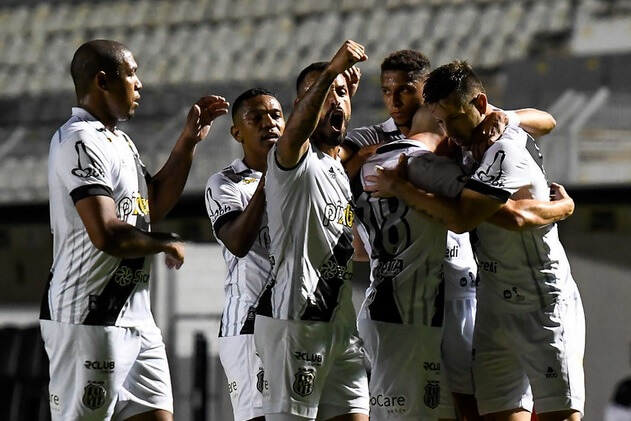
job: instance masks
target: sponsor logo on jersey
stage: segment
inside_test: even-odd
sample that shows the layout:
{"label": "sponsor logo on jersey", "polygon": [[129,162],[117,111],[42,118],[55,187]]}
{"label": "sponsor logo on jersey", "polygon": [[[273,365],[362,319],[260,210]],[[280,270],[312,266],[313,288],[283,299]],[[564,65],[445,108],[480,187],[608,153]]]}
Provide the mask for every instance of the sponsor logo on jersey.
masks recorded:
{"label": "sponsor logo on jersey", "polygon": [[141,269],[136,270],[135,272],[127,266],[122,266],[114,273],[114,281],[118,284],[122,286],[127,286],[132,283],[136,284],[141,283],[147,283],[149,279],[149,275]]}
{"label": "sponsor logo on jersey", "polygon": [[350,280],[352,276],[352,272],[350,272],[346,266],[339,265],[332,260],[328,260],[323,263],[319,269],[320,274],[321,278],[327,281],[334,279],[341,279],[346,281]]}
{"label": "sponsor logo on jersey", "polygon": [[228,384],[228,388],[229,394],[232,394],[233,392],[237,392],[237,382],[235,381],[229,381]]}
{"label": "sponsor logo on jersey", "polygon": [[388,278],[393,277],[399,274],[403,270],[404,266],[403,259],[394,259],[390,260],[384,261],[379,261],[378,265],[376,269],[376,275],[379,277],[384,277]]}
{"label": "sponsor logo on jersey", "polygon": [[423,400],[426,406],[430,408],[434,409],[439,406],[440,400],[440,386],[438,381],[429,381],[425,387],[425,391]]}
{"label": "sponsor logo on jersey", "polygon": [[94,361],[86,360],[84,363],[84,367],[89,370],[96,370],[112,372],[115,368],[115,361]]}
{"label": "sponsor logo on jersey", "polygon": [[313,392],[315,380],[315,369],[307,367],[301,367],[295,375],[295,380],[293,384],[293,391],[299,395],[304,397],[309,395]]}
{"label": "sponsor logo on jersey", "polygon": [[514,298],[516,302],[517,301],[520,302],[525,300],[525,297],[519,293],[518,288],[513,286],[512,291],[508,289],[503,291],[503,295],[505,299],[509,300]]}
{"label": "sponsor logo on jersey", "polygon": [[450,248],[446,248],[445,258],[454,258],[458,257],[459,250],[459,246],[458,245],[454,245],[454,246]]}
{"label": "sponsor logo on jersey", "polygon": [[489,184],[496,187],[503,187],[504,185],[502,165],[505,158],[505,152],[501,150],[496,152],[492,163],[485,168],[484,169],[480,168],[476,173],[477,178],[482,182]]}
{"label": "sponsor logo on jersey", "polygon": [[403,395],[394,395],[390,396],[379,394],[378,395],[370,397],[370,405],[375,407],[384,408],[390,415],[402,414],[406,413],[408,409],[407,406],[407,398]]}
{"label": "sponsor logo on jersey", "polygon": [[140,192],[135,192],[129,197],[125,197],[120,200],[118,207],[119,219],[126,221],[129,216],[145,216],[149,215],[149,202],[147,198],[143,197]]}
{"label": "sponsor logo on jersey", "polygon": [[318,366],[322,364],[323,360],[323,356],[322,354],[314,353],[303,352],[299,351],[295,351],[294,354],[294,358],[298,360],[304,361],[310,363],[315,366]]}
{"label": "sponsor logo on jersey", "polygon": [[336,177],[336,173],[333,167],[330,167],[328,171],[328,175],[333,179],[337,178]]}
{"label": "sponsor logo on jersey", "polygon": [[423,368],[427,371],[428,371],[440,372],[440,362],[424,362],[423,364]]}
{"label": "sponsor logo on jersey", "polygon": [[82,399],[82,403],[88,408],[94,410],[99,408],[105,403],[106,391],[105,387],[103,386],[104,382],[95,382],[89,381],[84,389],[84,393]]}
{"label": "sponsor logo on jersey", "polygon": [[558,376],[557,372],[551,367],[549,366],[546,373],[546,379],[550,379],[557,378]]}
{"label": "sponsor logo on jersey", "polygon": [[233,209],[228,205],[223,205],[222,207],[214,211],[210,214],[210,218],[213,222],[220,217],[225,214],[231,211]]}
{"label": "sponsor logo on jersey", "polygon": [[51,411],[58,413],[61,409],[60,407],[61,401],[59,395],[53,393],[49,393],[49,403]]}
{"label": "sponsor logo on jersey", "polygon": [[483,261],[479,262],[479,268],[487,272],[493,273],[497,273],[497,263],[496,261],[488,262],[481,262]]}
{"label": "sponsor logo on jersey", "polygon": [[249,178],[243,178],[242,182],[246,185],[260,181],[259,180],[259,179],[251,177],[247,177]]}
{"label": "sponsor logo on jersey", "polygon": [[343,205],[340,203],[336,204],[332,204],[328,203],[324,210],[324,219],[322,222],[324,226],[328,226],[332,223],[334,223],[348,227],[352,227],[354,218],[354,212],[350,203],[347,203]]}

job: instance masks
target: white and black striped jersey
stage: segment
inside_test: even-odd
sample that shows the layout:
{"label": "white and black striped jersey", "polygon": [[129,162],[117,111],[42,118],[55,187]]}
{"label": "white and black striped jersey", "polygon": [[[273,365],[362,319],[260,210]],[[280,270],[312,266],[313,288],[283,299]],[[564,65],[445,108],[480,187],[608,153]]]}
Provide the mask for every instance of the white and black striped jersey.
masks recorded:
{"label": "white and black striped jersey", "polygon": [[220,244],[227,267],[227,274],[224,284],[225,300],[220,329],[220,336],[233,336],[241,334],[253,334],[255,309],[259,296],[268,282],[271,274],[271,264],[269,258],[269,235],[267,225],[267,218],[264,214],[257,238],[246,256],[240,258],[231,253],[219,239],[217,233],[223,224],[233,219],[245,210],[258,186],[262,176],[261,172],[251,169],[241,159],[237,159],[221,171],[212,175],[207,182],[205,192],[205,203],[215,236]]}
{"label": "white and black striped jersey", "polygon": [[[556,223],[541,228],[522,231],[510,231],[485,222],[476,227],[477,239],[474,243],[479,265],[480,283],[478,293],[478,304],[501,311],[529,311],[545,307],[560,297],[576,292],[576,287],[565,252],[559,240]],[[531,198],[544,201],[549,201],[549,188],[543,168],[543,158],[533,139],[520,128],[508,126],[501,138],[486,151],[480,165],[467,184],[467,188],[504,202],[510,198],[516,199]]]}
{"label": "white and black striped jersey", "polygon": [[449,158],[434,155],[422,143],[411,140],[397,140],[380,147],[372,157],[363,165],[360,179],[353,182],[353,192],[356,199],[356,216],[359,223],[358,228],[363,238],[369,238],[370,250],[371,283],[359,317],[391,323],[442,326],[444,291],[442,268],[445,260],[447,231],[442,225],[432,221],[411,208],[398,198],[378,198],[363,190],[366,184],[365,176],[374,174],[375,166],[395,167],[402,152],[409,156],[407,177],[417,187],[450,197],[456,197],[461,191],[466,180],[461,166]]}
{"label": "white and black striped jersey", "polygon": [[126,134],[119,130],[110,131],[84,109],[72,108],[72,116],[51,138],[48,166],[51,229],[53,236],[53,261],[47,291],[43,298],[40,318],[64,323],[98,325],[134,326],[154,323],[150,308],[149,290],[150,258],[122,259],[102,252],[94,246],[75,207],[76,202],[88,196],[101,195],[111,197],[115,203],[118,218],[142,230],[149,231],[148,175],[135,146]]}
{"label": "white and black striped jersey", "polygon": [[271,241],[271,252],[275,282],[271,295],[271,316],[277,318],[343,323],[348,326],[355,326],[355,312],[352,304],[350,279],[352,274],[352,227],[354,215],[352,198],[348,179],[339,160],[325,154],[314,145],[310,145],[308,150],[297,165],[290,169],[281,168],[275,160],[276,145],[268,155],[265,190],[267,202],[268,223]]}
{"label": "white and black striped jersey", "polygon": [[379,124],[371,126],[365,126],[350,130],[347,134],[344,145],[355,151],[362,147],[382,143],[388,143],[397,140],[405,139],[405,137],[400,131],[392,118],[391,118]]}

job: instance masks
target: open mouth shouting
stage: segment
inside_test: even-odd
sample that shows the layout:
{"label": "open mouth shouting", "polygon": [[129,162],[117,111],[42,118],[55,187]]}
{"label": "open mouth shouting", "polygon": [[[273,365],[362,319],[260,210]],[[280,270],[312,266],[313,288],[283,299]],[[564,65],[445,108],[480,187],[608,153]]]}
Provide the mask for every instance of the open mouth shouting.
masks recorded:
{"label": "open mouth shouting", "polygon": [[344,111],[340,108],[333,108],[329,113],[328,120],[331,128],[333,132],[337,133],[341,133],[344,127]]}

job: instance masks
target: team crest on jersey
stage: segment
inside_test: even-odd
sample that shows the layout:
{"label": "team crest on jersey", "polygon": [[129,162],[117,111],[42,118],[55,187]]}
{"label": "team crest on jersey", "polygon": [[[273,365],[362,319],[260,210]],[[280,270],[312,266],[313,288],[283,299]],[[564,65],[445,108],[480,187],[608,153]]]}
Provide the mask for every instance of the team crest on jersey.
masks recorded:
{"label": "team crest on jersey", "polygon": [[425,387],[425,391],[423,400],[424,400],[425,405],[434,410],[439,405],[440,401],[440,386],[438,381],[429,381]]}
{"label": "team crest on jersey", "polygon": [[502,165],[505,158],[505,152],[502,150],[496,152],[493,162],[484,169],[479,169],[476,173],[476,175],[482,182],[490,184],[496,187],[503,187],[504,183],[503,178],[503,174]]}
{"label": "team crest on jersey", "polygon": [[301,367],[295,375],[295,380],[293,384],[293,388],[294,392],[301,396],[308,396],[313,392],[315,380],[315,369],[306,367]]}
{"label": "team crest on jersey", "polygon": [[267,389],[266,384],[264,377],[264,370],[261,368],[259,372],[258,372],[256,376],[257,378],[257,382],[256,386],[258,391],[263,394],[264,389]]}
{"label": "team crest on jersey", "polygon": [[77,153],[77,166],[71,170],[71,173],[76,176],[81,178],[100,177],[104,176],[104,172],[96,160],[91,155],[88,149],[82,141],[75,142],[75,149]]}
{"label": "team crest on jersey", "polygon": [[84,389],[84,393],[82,399],[82,403],[88,408],[94,410],[100,408],[105,402],[106,390],[103,386],[104,382],[88,382]]}

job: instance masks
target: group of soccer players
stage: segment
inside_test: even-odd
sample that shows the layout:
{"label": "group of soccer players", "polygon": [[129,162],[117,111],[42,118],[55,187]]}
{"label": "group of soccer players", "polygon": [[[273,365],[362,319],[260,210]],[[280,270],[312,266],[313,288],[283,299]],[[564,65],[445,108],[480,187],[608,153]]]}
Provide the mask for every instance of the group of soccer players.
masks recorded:
{"label": "group of soccer players", "polygon": [[[583,368],[584,322],[580,299],[554,224],[573,213],[573,203],[561,185],[548,184],[534,137],[548,133],[556,124],[548,113],[530,109],[507,113],[491,106],[477,76],[466,62],[454,62],[431,71],[428,58],[416,50],[395,51],[381,62],[382,97],[391,117],[383,123],[348,131],[352,96],[359,87],[361,74],[356,64],[368,58],[361,44],[347,40],[329,61],[308,64],[296,79],[296,99],[287,120],[275,94],[263,88],[247,89],[233,102],[231,136],[243,146],[243,156],[209,178],[204,196],[213,231],[222,246],[228,270],[219,344],[236,420],[476,420],[530,420],[533,404],[541,420],[579,420],[584,406]],[[102,40],[85,43],[74,56],[71,70],[79,101],[71,119],[52,137],[49,170],[55,255],[41,316],[42,333],[51,362],[51,411],[54,419],[173,419],[172,396],[164,345],[149,310],[147,255],[165,251],[169,268],[184,263],[183,244],[175,234],[149,232],[149,224],[165,214],[181,194],[197,143],[206,136],[215,118],[228,112],[228,103],[219,96],[202,97],[191,109],[184,129],[163,169],[154,176],[148,175],[132,142],[115,124],[134,115],[141,87],[132,54],[120,43]],[[370,262],[370,284],[357,319],[351,299],[352,259]]]}
{"label": "group of soccer players", "polygon": [[[219,352],[228,380],[236,419],[365,419],[369,413],[372,419],[480,419],[480,411],[489,419],[528,420],[535,400],[542,420],[579,419],[583,406],[581,326],[582,308],[553,224],[573,213],[573,203],[559,184],[548,187],[533,136],[542,136],[554,128],[554,118],[533,108],[506,113],[489,105],[480,82],[467,64],[455,62],[430,74],[430,61],[419,51],[403,50],[392,53],[381,64],[382,95],[391,117],[383,123],[346,132],[351,112],[350,99],[358,87],[360,74],[354,63],[365,60],[363,47],[349,40],[329,62],[312,63],[297,78],[297,99],[286,125],[278,98],[265,89],[247,89],[233,104],[232,136],[243,145],[244,156],[210,178],[206,188],[206,204],[213,228],[224,249],[228,270]],[[370,283],[357,322],[350,299],[351,261],[355,245],[355,261],[365,257],[370,263]],[[487,279],[485,316],[492,319],[474,342],[476,287]],[[430,106],[423,101],[424,85],[432,81],[448,93]],[[475,236],[476,251],[496,253],[475,259],[468,231],[480,224],[490,237]],[[522,358],[528,348],[537,350],[540,360]],[[253,245],[248,254],[230,244],[243,242]],[[471,195],[474,204],[460,211],[458,203]],[[567,334],[570,321],[576,333]],[[465,216],[471,212],[475,217],[472,223]],[[487,157],[490,146],[498,150]],[[513,317],[510,328],[502,324]],[[521,322],[526,332],[514,326]]]}

